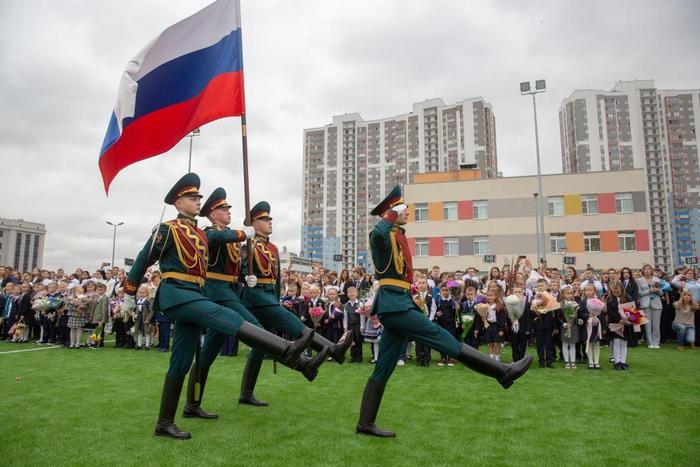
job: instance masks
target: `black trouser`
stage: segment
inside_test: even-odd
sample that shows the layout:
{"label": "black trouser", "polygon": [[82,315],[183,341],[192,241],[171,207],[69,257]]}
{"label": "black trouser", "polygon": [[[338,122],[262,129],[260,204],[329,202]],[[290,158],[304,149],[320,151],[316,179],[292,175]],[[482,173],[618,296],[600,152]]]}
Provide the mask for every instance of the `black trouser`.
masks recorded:
{"label": "black trouser", "polygon": [[[439,326],[443,328],[452,336],[456,339],[458,339],[456,327],[454,323],[444,323],[438,322]],[[441,359],[445,360],[449,358],[450,358],[448,354],[441,353]]]}
{"label": "black trouser", "polygon": [[43,335],[42,342],[49,342],[51,333],[51,328],[53,328],[52,323],[46,315],[42,314],[40,316],[40,325],[43,331]]}
{"label": "black trouser", "polygon": [[426,365],[430,363],[431,357],[431,349],[426,345],[416,341],[416,356],[417,364]]}
{"label": "black trouser", "polygon": [[363,341],[361,333],[360,327],[358,324],[357,326],[349,327],[348,330],[350,333],[352,341],[351,352],[351,362],[362,362],[363,357],[362,354],[362,349]]}
{"label": "black trouser", "polygon": [[170,330],[171,322],[166,320],[158,320],[159,334],[159,341],[158,346],[159,348],[168,350],[170,342]]}
{"label": "black trouser", "polygon": [[527,348],[527,335],[523,332],[515,333],[510,331],[510,340],[512,348],[512,361],[515,362],[523,358],[524,358]]}
{"label": "black trouser", "polygon": [[537,352],[540,364],[544,363],[551,364],[554,362],[555,353],[553,331],[549,329],[535,329],[535,332],[537,344]]}
{"label": "black trouser", "polygon": [[57,321],[56,326],[51,325],[51,335],[50,342],[60,342],[69,345],[69,343],[68,316],[65,314],[59,317]]}
{"label": "black trouser", "polygon": [[126,334],[125,323],[121,320],[113,320],[113,328],[115,335],[115,347],[122,347],[126,345]]}

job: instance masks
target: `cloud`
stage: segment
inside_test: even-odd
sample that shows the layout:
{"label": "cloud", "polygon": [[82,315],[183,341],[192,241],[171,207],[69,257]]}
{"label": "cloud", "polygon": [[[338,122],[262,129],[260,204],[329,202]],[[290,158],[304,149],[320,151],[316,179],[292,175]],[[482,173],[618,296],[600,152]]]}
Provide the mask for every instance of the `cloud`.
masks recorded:
{"label": "cloud", "polygon": [[[519,95],[518,82],[546,78],[549,90],[537,97],[543,172],[560,172],[558,107],[575,88],[611,88],[617,79],[654,78],[660,88],[700,87],[700,64],[695,58],[700,35],[694,22],[700,15],[700,3],[692,1],[487,2],[465,1],[261,1],[243,0],[243,28],[249,134],[251,202],[266,199],[272,203],[276,243],[298,251],[301,227],[302,129],[326,125],[337,113],[358,112],[367,120],[407,113],[414,102],[439,96],[447,103],[480,95],[493,105],[496,120],[499,167],[507,176],[535,173],[534,131],[531,98]],[[209,0],[97,2],[3,1],[0,17],[0,101],[0,156],[4,193],[1,216],[45,223],[48,231],[44,261],[47,267],[95,267],[111,257],[112,230],[104,220],[125,221],[118,231],[117,258],[134,257],[161,214],[163,194],[186,170],[190,142],[185,139],[166,154],[131,166],[118,175],[107,199],[97,168],[97,158],[124,64],[165,27],[204,7]],[[204,193],[222,184],[229,191],[235,220],[243,219],[242,171],[239,120],[227,119],[206,125],[193,143],[193,169],[202,176]]]}

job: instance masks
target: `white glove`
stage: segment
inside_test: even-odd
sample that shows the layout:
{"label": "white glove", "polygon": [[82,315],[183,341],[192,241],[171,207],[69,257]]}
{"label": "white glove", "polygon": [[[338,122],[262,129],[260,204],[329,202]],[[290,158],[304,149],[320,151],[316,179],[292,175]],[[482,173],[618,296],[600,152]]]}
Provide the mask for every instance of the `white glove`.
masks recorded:
{"label": "white glove", "polygon": [[247,239],[250,239],[254,237],[255,235],[255,229],[251,226],[244,226],[242,229],[245,234]]}
{"label": "white glove", "polygon": [[517,334],[519,331],[519,321],[513,321],[512,324],[512,331]]}
{"label": "white glove", "polygon": [[129,314],[130,312],[136,308],[135,300],[134,296],[126,294],[125,293],[122,306],[122,310],[125,314]]}
{"label": "white glove", "polygon": [[402,213],[407,209],[407,205],[405,204],[400,204],[398,205],[397,205],[392,208],[390,208],[398,214],[400,214]]}
{"label": "white glove", "polygon": [[257,277],[254,275],[246,275],[245,278],[246,285],[251,288],[255,287],[257,284]]}

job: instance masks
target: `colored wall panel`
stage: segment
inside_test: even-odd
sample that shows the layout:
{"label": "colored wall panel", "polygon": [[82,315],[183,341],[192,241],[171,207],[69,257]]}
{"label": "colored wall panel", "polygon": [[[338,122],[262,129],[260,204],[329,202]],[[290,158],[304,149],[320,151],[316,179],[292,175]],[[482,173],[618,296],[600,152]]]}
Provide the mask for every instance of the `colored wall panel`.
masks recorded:
{"label": "colored wall panel", "polygon": [[649,230],[635,230],[635,235],[636,251],[649,251]]}
{"label": "colored wall panel", "polygon": [[645,192],[632,192],[633,202],[633,208],[634,212],[643,212],[647,211],[646,194]]}
{"label": "colored wall panel", "polygon": [[428,239],[429,256],[444,256],[444,242],[443,237],[432,237]]}
{"label": "colored wall panel", "polygon": [[616,213],[616,208],[615,193],[599,193],[597,197],[598,199],[598,210],[600,214]]}
{"label": "colored wall panel", "polygon": [[584,248],[583,233],[579,232],[570,232],[566,234],[566,239],[567,253],[578,252],[583,252]]}
{"label": "colored wall panel", "polygon": [[473,219],[473,202],[470,200],[466,201],[458,201],[458,220],[469,220]]}
{"label": "colored wall panel", "polygon": [[459,236],[459,254],[463,256],[468,255],[473,255],[474,251],[473,236]]}
{"label": "colored wall panel", "polygon": [[[618,231],[601,231],[600,234],[601,252],[614,252],[619,251],[618,236]],[[614,196],[613,201],[614,203]]]}
{"label": "colored wall panel", "polygon": [[[534,198],[511,198],[509,199],[494,199],[488,201],[488,217],[493,218],[528,217],[532,216],[534,218],[536,211],[536,207]],[[548,206],[545,202],[545,208]]]}
{"label": "colored wall panel", "polygon": [[408,243],[410,251],[412,256],[415,256],[415,246],[416,242],[415,238],[407,238]]}
{"label": "colored wall panel", "polygon": [[435,202],[433,203],[428,203],[428,219],[431,221],[438,221],[443,220],[443,202]]}
{"label": "colored wall panel", "polygon": [[572,195],[564,195],[565,215],[581,215],[582,212],[581,199],[580,195],[576,194]]}

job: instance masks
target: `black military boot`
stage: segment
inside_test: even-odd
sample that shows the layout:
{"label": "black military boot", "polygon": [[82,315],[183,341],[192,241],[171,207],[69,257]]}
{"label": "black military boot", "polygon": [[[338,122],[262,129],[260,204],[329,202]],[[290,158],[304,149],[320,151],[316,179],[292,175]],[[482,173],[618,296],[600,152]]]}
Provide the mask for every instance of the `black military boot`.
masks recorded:
{"label": "black military boot", "polygon": [[251,324],[247,322],[243,322],[238,333],[238,339],[251,347],[271,356],[290,368],[294,368],[297,364],[299,357],[312,339],[315,334],[311,329],[305,327],[298,339],[290,342],[257,326]]}
{"label": "black military boot", "polygon": [[303,374],[308,381],[313,381],[318,374],[318,369],[325,361],[329,353],[329,349],[325,347],[313,358],[306,357],[302,355],[296,368],[295,369]]}
{"label": "black military boot", "polygon": [[315,333],[311,342],[310,347],[314,350],[321,352],[325,346],[329,349],[329,356],[338,363],[341,364],[345,361],[345,354],[352,344],[351,332],[345,332],[336,344],[333,343],[320,335]]}
{"label": "black military boot", "polygon": [[242,377],[239,399],[239,404],[258,406],[266,406],[270,405],[266,402],[258,400],[254,395],[254,390],[262,364],[262,359],[254,359],[248,358]]}
{"label": "black military boot", "polygon": [[163,389],[159,417],[155,429],[155,435],[171,437],[177,439],[191,439],[190,433],[182,431],[174,424],[174,419],[180,395],[184,380],[184,378],[173,378],[166,375]]}
{"label": "black military boot", "polygon": [[395,437],[395,432],[380,429],[375,424],[376,417],[380,406],[386,383],[381,383],[369,378],[364,392],[361,405],[360,416],[356,429],[356,433],[370,435],[380,437]]}
{"label": "black military boot", "polygon": [[208,370],[200,370],[199,394],[196,394],[196,384],[197,380],[196,369],[196,365],[193,365],[189,375],[187,393],[187,400],[183,410],[182,417],[189,418],[218,419],[218,414],[204,411],[201,407],[201,402],[203,395],[208,374]]}
{"label": "black military boot", "polygon": [[516,379],[523,375],[529,368],[533,360],[532,356],[527,356],[522,359],[510,364],[505,364],[497,361],[489,357],[477,350],[463,343],[459,354],[456,359],[469,368],[481,374],[495,378],[506,389],[510,387]]}

